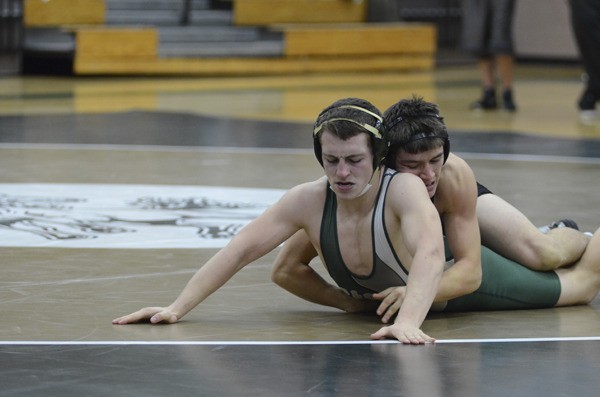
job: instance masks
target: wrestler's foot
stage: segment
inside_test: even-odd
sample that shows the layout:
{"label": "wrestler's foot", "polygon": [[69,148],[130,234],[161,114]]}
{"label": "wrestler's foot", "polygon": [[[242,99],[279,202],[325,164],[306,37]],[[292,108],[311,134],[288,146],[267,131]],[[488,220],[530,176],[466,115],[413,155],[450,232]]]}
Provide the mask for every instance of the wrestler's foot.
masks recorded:
{"label": "wrestler's foot", "polygon": [[569,219],[564,219],[562,220],[556,221],[548,225],[538,228],[541,232],[545,234],[549,232],[550,230],[563,227],[568,227],[577,230],[579,230],[577,223],[573,220]]}

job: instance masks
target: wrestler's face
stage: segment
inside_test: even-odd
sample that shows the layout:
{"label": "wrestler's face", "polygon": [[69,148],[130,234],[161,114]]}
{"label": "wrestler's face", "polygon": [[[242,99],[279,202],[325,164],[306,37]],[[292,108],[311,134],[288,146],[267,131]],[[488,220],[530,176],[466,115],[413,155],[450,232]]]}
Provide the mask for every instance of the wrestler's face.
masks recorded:
{"label": "wrestler's face", "polygon": [[424,182],[430,197],[433,197],[437,189],[442,168],[444,161],[444,151],[442,145],[440,147],[416,154],[408,153],[401,149],[396,152],[395,165],[397,171],[409,173],[416,175]]}
{"label": "wrestler's face", "polygon": [[321,137],[322,156],[324,169],[329,182],[333,190],[339,198],[350,199],[360,196],[364,191],[370,180],[373,173],[373,157],[369,142],[369,138],[367,134],[361,133],[347,140],[343,140],[326,130]]}

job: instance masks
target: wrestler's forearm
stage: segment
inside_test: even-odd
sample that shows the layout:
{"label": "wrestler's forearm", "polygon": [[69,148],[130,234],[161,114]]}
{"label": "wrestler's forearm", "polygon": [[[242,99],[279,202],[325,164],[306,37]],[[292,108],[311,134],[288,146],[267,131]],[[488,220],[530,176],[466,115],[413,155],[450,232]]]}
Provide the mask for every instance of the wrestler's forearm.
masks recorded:
{"label": "wrestler's forearm", "polygon": [[[395,322],[405,322],[420,327],[429,311],[437,293],[443,270],[443,261],[439,253],[434,250],[432,255],[422,255],[418,252],[411,267],[406,289],[406,295],[396,318]],[[435,263],[435,267],[428,264]]]}
{"label": "wrestler's forearm", "polygon": [[305,300],[313,303],[336,308],[349,313],[356,312],[372,311],[376,309],[377,302],[351,297],[342,289],[328,282],[323,278],[310,266],[303,264],[297,264],[296,266],[287,268],[286,272],[279,273],[272,279],[275,283],[289,292]]}
{"label": "wrestler's forearm", "polygon": [[248,260],[243,257],[238,251],[225,248],[216,254],[197,271],[188,282],[177,298],[168,307],[179,319],[189,312],[222,286],[235,275],[235,273],[248,263]]}
{"label": "wrestler's forearm", "polygon": [[481,267],[478,263],[472,263],[466,259],[455,262],[448,270],[443,272],[434,302],[443,302],[472,293],[480,286],[481,280]]}

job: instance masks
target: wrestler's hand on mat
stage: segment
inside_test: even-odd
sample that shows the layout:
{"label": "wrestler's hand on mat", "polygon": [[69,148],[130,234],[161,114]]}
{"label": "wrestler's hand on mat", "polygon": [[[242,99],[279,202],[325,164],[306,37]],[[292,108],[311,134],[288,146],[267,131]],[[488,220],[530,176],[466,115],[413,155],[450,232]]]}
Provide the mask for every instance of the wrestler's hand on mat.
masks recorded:
{"label": "wrestler's hand on mat", "polygon": [[391,318],[396,314],[397,314],[405,298],[406,293],[406,289],[405,285],[400,287],[390,287],[379,293],[373,294],[373,298],[381,302],[376,312],[381,318],[382,323],[388,323]]}
{"label": "wrestler's hand on mat", "polygon": [[385,339],[396,339],[405,344],[422,344],[435,342],[435,339],[429,336],[416,327],[399,323],[395,323],[395,324],[383,327],[375,333],[371,335],[371,338],[376,340]]}
{"label": "wrestler's hand on mat", "polygon": [[117,318],[112,321],[113,324],[121,325],[140,322],[144,321],[148,321],[153,324],[162,323],[174,323],[178,321],[178,316],[168,308],[158,307],[146,307],[128,315]]}

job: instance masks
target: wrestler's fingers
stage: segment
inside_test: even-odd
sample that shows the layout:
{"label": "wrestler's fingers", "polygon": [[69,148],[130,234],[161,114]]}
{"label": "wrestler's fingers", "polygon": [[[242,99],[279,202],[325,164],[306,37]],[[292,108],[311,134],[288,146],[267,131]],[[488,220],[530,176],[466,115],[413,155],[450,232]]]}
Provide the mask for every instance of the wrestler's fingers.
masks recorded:
{"label": "wrestler's fingers", "polygon": [[[385,326],[376,332],[371,335],[371,338],[376,340],[389,339],[396,339],[400,342],[404,344],[413,344],[409,336],[404,332],[397,332],[399,331],[394,332],[393,326]],[[416,341],[414,344],[418,344],[416,338],[411,338]]]}
{"label": "wrestler's fingers", "polygon": [[[379,298],[381,302],[377,309],[376,313],[381,316],[386,312],[391,305],[393,305],[396,300],[396,295],[393,289],[388,289],[379,294]],[[374,293],[373,297],[378,299]]]}
{"label": "wrestler's fingers", "polygon": [[178,321],[178,317],[170,311],[164,310],[159,313],[155,314],[150,320],[153,324],[165,322],[163,323],[174,323]]}
{"label": "wrestler's fingers", "polygon": [[428,339],[428,338],[425,337],[426,335],[419,333],[413,333],[411,334],[407,334],[403,335],[403,343],[416,345],[425,344]]}
{"label": "wrestler's fingers", "polygon": [[405,329],[393,325],[391,326],[385,326],[376,332],[371,335],[371,338],[376,340],[389,338],[393,338],[399,341],[404,344],[413,344],[417,345],[435,342],[435,338],[430,337],[419,329]]}
{"label": "wrestler's fingers", "polygon": [[384,300],[390,293],[394,291],[395,287],[390,287],[378,293],[375,293],[372,295],[374,299],[379,300]]}
{"label": "wrestler's fingers", "polygon": [[388,323],[391,318],[397,314],[401,306],[402,302],[402,301],[398,299],[386,309],[384,314],[380,320],[384,323]]}
{"label": "wrestler's fingers", "polygon": [[390,303],[384,300],[378,306],[376,311],[377,315],[382,316],[387,311]]}
{"label": "wrestler's fingers", "polygon": [[372,334],[371,335],[371,339],[378,340],[385,339],[390,336],[394,337],[393,336],[389,330],[389,326],[386,326],[381,328],[376,332]]}
{"label": "wrestler's fingers", "polygon": [[122,316],[112,320],[112,323],[115,324],[121,325],[140,322],[144,321],[159,322],[157,321],[151,321],[152,317],[161,312],[165,309],[161,307],[146,307],[128,315]]}
{"label": "wrestler's fingers", "polygon": [[420,344],[427,343],[433,343],[437,340],[436,339],[422,332],[417,337],[418,339]]}
{"label": "wrestler's fingers", "polygon": [[378,315],[382,316],[382,322],[387,323],[399,310],[404,300],[404,296],[401,292],[396,290],[392,292],[382,301],[377,310]]}

